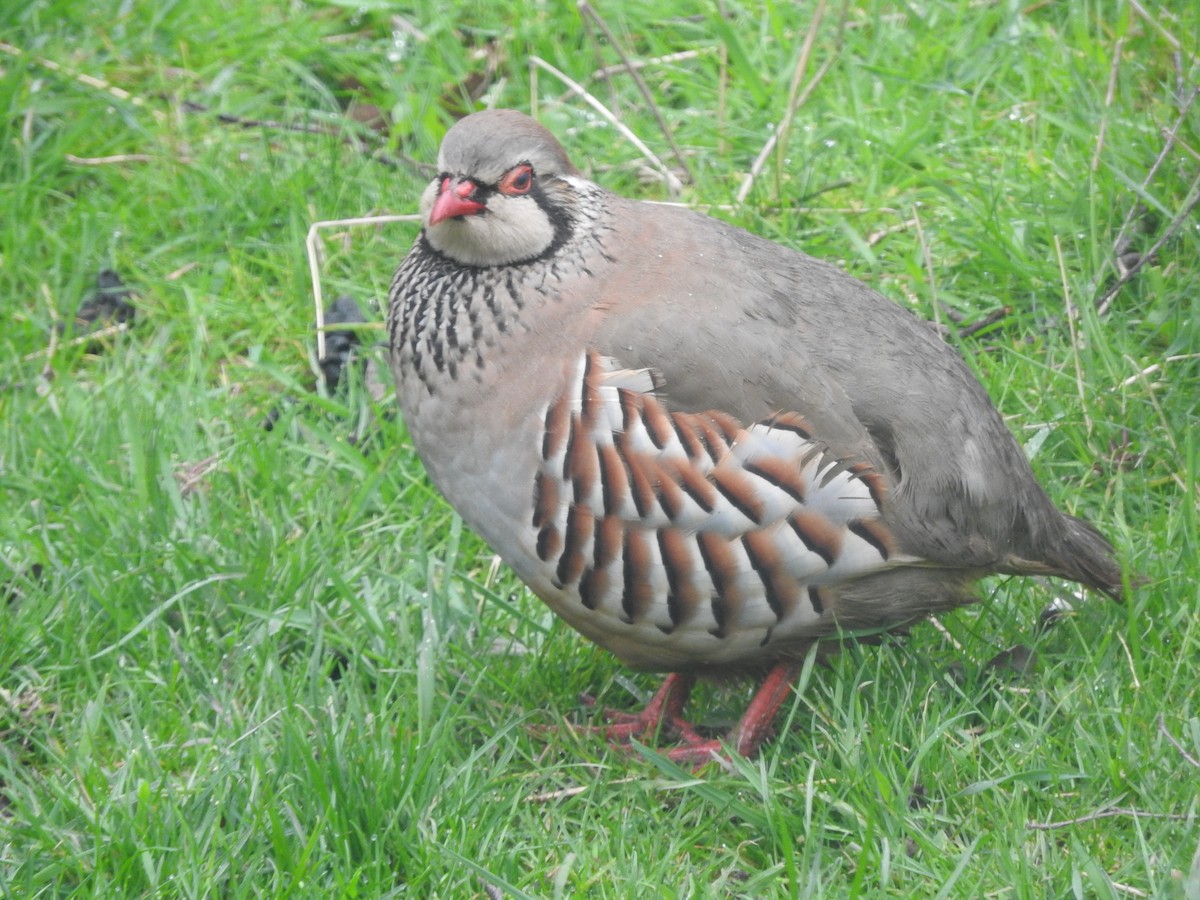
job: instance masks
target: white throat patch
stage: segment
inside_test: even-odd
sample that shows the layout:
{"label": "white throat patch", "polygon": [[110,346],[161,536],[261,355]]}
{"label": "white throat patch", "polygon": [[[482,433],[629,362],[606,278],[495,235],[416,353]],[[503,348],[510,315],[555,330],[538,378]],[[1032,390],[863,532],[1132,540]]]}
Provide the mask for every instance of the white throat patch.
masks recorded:
{"label": "white throat patch", "polygon": [[[425,232],[428,241],[435,250],[462,264],[481,267],[505,265],[535,258],[545,252],[555,238],[555,228],[549,217],[532,196],[510,197],[497,193],[490,195],[485,212],[445,220],[432,227],[426,225]],[[421,209],[427,221],[439,188],[436,181],[422,194]]]}

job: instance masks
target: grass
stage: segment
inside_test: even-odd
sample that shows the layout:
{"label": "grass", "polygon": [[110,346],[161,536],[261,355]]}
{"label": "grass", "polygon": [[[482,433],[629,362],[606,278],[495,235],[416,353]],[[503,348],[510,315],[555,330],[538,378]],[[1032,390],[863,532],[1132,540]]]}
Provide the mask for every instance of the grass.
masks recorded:
{"label": "grass", "polygon": [[[1093,600],[1043,634],[1036,616],[1061,588],[1012,578],[985,583],[982,603],[878,647],[851,648],[827,666],[807,669],[779,737],[755,760],[695,777],[652,754],[611,754],[596,737],[535,727],[589,719],[577,695],[631,708],[654,687],[558,624],[456,519],[426,480],[388,401],[375,406],[360,384],[333,398],[315,389],[304,233],[315,220],[413,209],[446,126],[477,91],[494,104],[531,108],[531,54],[580,80],[671,164],[668,146],[630,77],[591,78],[619,54],[571,5],[413,3],[401,14],[380,4],[12,3],[0,13],[0,104],[8,127],[0,154],[0,308],[0,862],[2,896],[835,896],[1198,897],[1200,466],[1200,239],[1193,210],[1200,114],[1184,102],[1197,83],[1200,18],[1191,4],[925,2],[812,7],[631,2],[597,7],[624,51],[640,61],[693,51],[642,70],[696,178],[681,197],[768,237],[837,261],[896,300],[943,322],[1004,411],[1059,505],[1099,522],[1146,581],[1124,607]],[[595,179],[630,196],[665,198],[632,147],[544,70],[535,84],[538,113]],[[395,225],[325,232],[324,291],[378,304],[414,228]],[[55,337],[107,266],[137,289],[135,327],[81,344]],[[825,68],[741,207],[728,208],[772,129],[784,116],[808,28],[815,27],[808,77]],[[1138,204],[1129,232],[1136,252],[1171,234],[1100,316],[1093,301],[1113,281],[1113,245]],[[983,663],[1015,642],[1037,650],[1036,671],[1022,680],[989,680]],[[710,685],[694,705],[708,723],[736,717],[746,688]],[[346,116],[350,101],[378,105],[392,122],[384,138]]]}

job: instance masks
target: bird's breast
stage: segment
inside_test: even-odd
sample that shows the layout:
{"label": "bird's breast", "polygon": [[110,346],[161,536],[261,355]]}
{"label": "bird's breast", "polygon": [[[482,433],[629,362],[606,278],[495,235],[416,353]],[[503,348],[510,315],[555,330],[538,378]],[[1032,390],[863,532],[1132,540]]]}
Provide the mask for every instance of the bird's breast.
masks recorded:
{"label": "bird's breast", "polygon": [[831,630],[833,593],[838,583],[905,562],[881,517],[883,480],[866,465],[834,458],[809,432],[801,416],[785,415],[745,425],[718,411],[687,413],[669,409],[648,370],[629,370],[592,349],[559,366],[541,404],[521,404],[522,418],[491,451],[497,471],[472,470],[469,478],[447,478],[447,494],[460,512],[553,610],[578,630],[636,667],[670,669],[750,665]]}

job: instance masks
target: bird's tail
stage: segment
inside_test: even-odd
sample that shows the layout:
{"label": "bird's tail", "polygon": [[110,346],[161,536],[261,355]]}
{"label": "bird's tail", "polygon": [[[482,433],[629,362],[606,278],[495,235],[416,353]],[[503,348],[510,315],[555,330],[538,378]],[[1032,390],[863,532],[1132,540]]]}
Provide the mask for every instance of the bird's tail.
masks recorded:
{"label": "bird's tail", "polygon": [[[1125,582],[1120,564],[1116,561],[1114,548],[1107,538],[1089,522],[1074,516],[1063,514],[1064,528],[1057,561],[1066,577],[1102,592],[1118,601],[1125,600]],[[1138,579],[1131,579],[1134,584]]]}
{"label": "bird's tail", "polygon": [[[1043,549],[1037,561],[1011,557],[1006,562],[1006,570],[1015,574],[1041,574],[1066,578],[1103,593],[1120,603],[1126,597],[1125,580],[1120,564],[1116,560],[1114,547],[1101,532],[1088,522],[1075,516],[1062,513],[1056,533],[1049,542],[1049,549]],[[1140,579],[1133,577],[1128,580],[1134,585],[1140,583]]]}

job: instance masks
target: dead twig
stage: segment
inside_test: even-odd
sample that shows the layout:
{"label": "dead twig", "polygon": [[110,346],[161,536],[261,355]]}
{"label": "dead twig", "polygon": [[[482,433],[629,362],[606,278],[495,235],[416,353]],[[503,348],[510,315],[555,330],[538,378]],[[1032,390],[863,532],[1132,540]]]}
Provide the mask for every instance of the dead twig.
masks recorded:
{"label": "dead twig", "polygon": [[[1166,132],[1163,146],[1140,184],[1141,192],[1145,193],[1159,169],[1179,140],[1178,133],[1183,124],[1192,105],[1200,92],[1200,87],[1194,87],[1182,100],[1179,113],[1174,123]],[[1118,272],[1118,280],[1094,303],[1100,316],[1107,312],[1113,298],[1120,289],[1153,255],[1153,250],[1138,256],[1129,266]],[[1130,241],[1128,234],[1143,204],[1135,203],[1130,208],[1114,241],[1113,255],[1120,261]],[[1171,223],[1177,228],[1176,223],[1192,209],[1188,207]],[[1097,146],[1097,159],[1100,152]]]}
{"label": "dead twig", "polygon": [[[160,123],[168,120],[163,111],[150,106],[146,100],[112,84],[103,78],[89,74],[40,56],[31,56],[19,47],[0,41],[0,52],[18,59],[28,60],[50,71],[62,74],[84,86],[104,92],[116,99],[148,112]],[[218,113],[215,118],[220,122],[245,128],[264,128],[316,134],[339,135],[349,142],[359,143],[343,129],[326,125],[254,119],[226,113]],[[121,162],[149,162],[154,158],[141,154],[130,154],[110,157],[88,158],[76,157],[68,154],[67,160],[78,165],[103,165]],[[395,157],[373,152],[369,157],[393,168],[405,165],[420,171],[426,168],[403,156]],[[185,100],[182,104],[183,109],[190,112],[209,113],[209,108],[200,103]],[[361,153],[367,148],[358,145]]]}
{"label": "dead twig", "polygon": [[1108,310],[1113,300],[1123,286],[1133,279],[1147,262],[1154,258],[1160,248],[1171,239],[1183,224],[1190,220],[1192,212],[1200,202],[1200,173],[1189,186],[1184,205],[1164,231],[1145,253],[1141,254],[1114,282],[1096,301],[1097,314],[1103,316]]}
{"label": "dead twig", "polygon": [[[215,113],[214,117],[219,122],[247,129],[264,129],[326,135],[337,135],[340,130],[330,125],[244,117],[228,113]],[[186,112],[210,114],[212,110],[203,104],[189,100],[182,100],[181,105]]]}
{"label": "dead twig", "polygon": [[608,41],[620,58],[647,104],[672,150],[678,164],[685,174],[687,183],[692,183],[694,178],[683,153],[675,140],[672,132],[661,112],[653,94],[638,70],[634,65],[605,21],[587,0],[579,0],[577,6],[582,16],[591,19]]}
{"label": "dead twig", "polygon": [[1158,720],[1158,726],[1159,730],[1175,748],[1184,759],[1194,767],[1200,768],[1200,760],[1190,755],[1169,731],[1166,726],[1164,716],[1160,713]]}
{"label": "dead twig", "polygon": [[961,337],[967,337],[975,334],[1001,321],[1009,316],[1012,312],[1012,307],[1008,306],[1004,306],[965,326],[958,329],[958,335]]}
{"label": "dead twig", "polygon": [[1158,813],[1148,812],[1127,808],[1114,807],[1101,810],[1082,816],[1073,819],[1042,823],[1036,822],[1028,822],[1026,827],[1035,830],[1053,830],[1080,824],[1084,824],[1101,819],[1117,817],[1126,817],[1180,821],[1190,819],[1187,814]]}
{"label": "dead twig", "polygon": [[[1165,140],[1162,148],[1142,181],[1140,187],[1144,193],[1178,140],[1178,132],[1185,120],[1188,112],[1195,99],[1200,88],[1194,88],[1183,100],[1179,113],[1174,123],[1164,134]],[[1127,214],[1114,244],[1118,246],[1122,243],[1137,214],[1137,205],[1134,205]]]}
{"label": "dead twig", "polygon": [[219,123],[247,129],[266,129],[337,137],[374,161],[394,169],[404,167],[421,174],[433,175],[433,167],[410,158],[403,154],[393,155],[375,152],[371,142],[360,140],[354,130],[332,125],[244,117],[228,113],[213,113],[209,107],[195,101],[183,100],[180,105],[185,112],[213,115]]}

